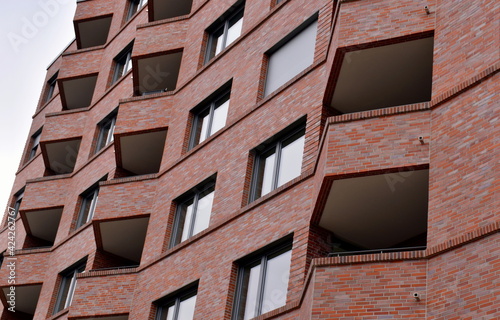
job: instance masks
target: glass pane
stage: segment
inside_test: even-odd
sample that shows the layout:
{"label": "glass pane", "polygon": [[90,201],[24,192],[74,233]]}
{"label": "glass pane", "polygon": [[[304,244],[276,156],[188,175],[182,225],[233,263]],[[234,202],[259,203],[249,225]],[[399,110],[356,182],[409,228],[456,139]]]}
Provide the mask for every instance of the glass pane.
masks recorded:
{"label": "glass pane", "polygon": [[228,28],[226,42],[224,47],[226,47],[228,46],[235,40],[240,36],[242,28],[243,18],[242,16],[240,19],[233,24]]}
{"label": "glass pane", "polygon": [[160,311],[160,315],[158,318],[158,320],[172,320],[174,319],[175,311],[175,304],[173,304],[169,306],[165,306],[161,307]]}
{"label": "glass pane", "polygon": [[58,305],[56,309],[56,313],[57,312],[64,309],[65,307],[71,283],[71,277],[64,277],[62,280],[59,294],[60,296],[60,300]]}
{"label": "glass pane", "polygon": [[273,149],[273,153],[265,158],[260,158],[260,164],[258,170],[259,175],[257,183],[256,198],[260,197],[272,191],[273,176],[275,159],[275,154]]}
{"label": "glass pane", "polygon": [[295,178],[300,175],[301,171],[302,161],[304,146],[304,137],[303,135],[294,140],[290,141],[286,146],[287,141],[282,145],[284,145],[282,149],[278,177],[278,187],[289,181]]}
{"label": "glass pane", "polygon": [[117,61],[115,74],[114,81],[116,81],[123,75],[124,71],[124,63],[122,62],[118,62]]}
{"label": "glass pane", "polygon": [[178,316],[176,320],[192,320],[194,316],[194,313],[196,301],[196,295],[180,302]]}
{"label": "glass pane", "polygon": [[212,191],[199,199],[197,207],[196,218],[192,235],[194,235],[207,228],[209,224],[211,214],[214,192]]}
{"label": "glass pane", "polygon": [[88,196],[83,199],[82,204],[80,210],[78,223],[77,227],[78,227],[86,223],[90,210],[92,203],[93,196]]}
{"label": "glass pane", "polygon": [[261,314],[265,313],[285,305],[286,301],[288,282],[290,270],[291,254],[291,250],[288,251],[277,256],[269,259],[267,263],[267,270],[265,280]]}
{"label": "glass pane", "polygon": [[189,231],[192,219],[192,215],[193,203],[191,202],[190,204],[186,205],[185,209],[184,218],[184,223],[182,226],[182,235],[180,240],[181,242],[185,240],[189,237]]}
{"label": "glass pane", "polygon": [[273,92],[308,67],[314,62],[314,56],[317,27],[317,21],[315,21],[269,56],[268,66],[265,89],[265,96]]}
{"label": "glass pane", "polygon": [[66,302],[64,308],[68,308],[71,304],[74,296],[74,294],[76,287],[77,282],[76,275],[76,270],[71,279],[70,285],[68,290],[68,294],[66,300]]}
{"label": "glass pane", "polygon": [[132,67],[131,53],[128,53],[127,56],[123,72],[122,71],[122,75],[123,75],[129,71]]}
{"label": "glass pane", "polygon": [[94,195],[92,199],[91,205],[89,211],[88,216],[85,222],[91,221],[94,215],[95,211],[95,209],[97,204],[98,198],[98,193],[97,191],[92,195]]}
{"label": "glass pane", "polygon": [[213,118],[210,135],[214,134],[216,132],[225,126],[226,122],[227,115],[229,103],[229,99],[215,109],[214,112]]}
{"label": "glass pane", "polygon": [[200,131],[198,140],[197,144],[202,142],[207,138],[207,134],[209,122],[209,115],[208,113],[205,115],[200,115]]}
{"label": "glass pane", "polygon": [[[241,302],[245,304],[240,305],[240,314],[239,319],[243,319],[245,320],[250,319],[256,316],[256,309],[258,294],[258,289],[261,265],[259,264],[249,269],[245,269],[245,272],[242,290]],[[240,316],[243,315],[243,317]]]}
{"label": "glass pane", "polygon": [[224,35],[223,33],[223,29],[220,29],[222,30],[216,32],[213,36],[212,51],[214,51],[214,53],[212,56],[212,57],[216,55],[221,52],[224,47],[223,40]]}

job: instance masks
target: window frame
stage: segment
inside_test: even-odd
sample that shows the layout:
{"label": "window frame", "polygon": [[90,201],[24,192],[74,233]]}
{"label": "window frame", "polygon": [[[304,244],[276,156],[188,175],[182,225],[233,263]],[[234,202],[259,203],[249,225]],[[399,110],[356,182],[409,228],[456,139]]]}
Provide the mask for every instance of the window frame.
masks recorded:
{"label": "window frame", "polygon": [[[292,141],[292,143],[303,137],[305,139],[306,125],[305,120],[299,120],[298,123],[293,124],[283,132],[279,133],[267,143],[263,143],[258,147],[254,149],[255,154],[250,188],[250,195],[249,199],[251,203],[256,200],[278,188],[285,183],[278,185],[280,168],[282,164],[281,161],[282,156],[283,144],[292,138],[296,135],[301,134],[298,138]],[[257,195],[258,188],[262,189],[262,185],[259,185],[259,176],[261,175],[260,168],[261,162],[268,158],[263,155],[267,154],[274,149],[275,158],[272,169],[272,178],[270,191],[263,195],[263,194]],[[304,149],[302,152],[301,166],[303,163]],[[304,142],[304,148],[305,146],[305,141]]]}
{"label": "window frame", "polygon": [[[319,30],[319,12],[317,12],[303,22],[264,53],[266,62],[263,67],[264,69],[265,76],[263,79],[263,97],[267,97],[271,95],[278,90],[283,86],[300,74],[305,70],[314,65],[314,56],[316,53],[316,49],[317,41]],[[316,24],[316,28],[314,42],[312,49],[312,60],[310,65],[306,66],[301,70],[297,73],[284,82],[279,85],[272,90],[269,89],[270,85],[268,82],[270,78],[270,73],[275,74],[271,71],[273,54],[274,55],[285,47],[310,27],[314,24]]]}
{"label": "window frame", "polygon": [[[95,183],[82,193],[80,195],[80,206],[78,210],[78,214],[75,226],[75,230],[78,229],[93,219],[98,200],[98,196],[100,189],[98,184],[102,181],[107,181],[107,174],[105,176]],[[88,201],[90,201],[90,205],[87,213],[85,209]]]}
{"label": "window frame", "polygon": [[128,21],[148,3],[148,0],[128,0],[129,4],[127,13],[125,21],[127,22]]}
{"label": "window frame", "polygon": [[[76,263],[59,274],[61,281],[58,289],[56,302],[53,314],[55,314],[70,307],[72,303],[74,297],[74,293],[76,289],[77,281],[77,274],[82,273],[85,271],[87,259],[86,258]],[[64,293],[66,286],[67,290],[66,296]]]}
{"label": "window frame", "polygon": [[114,68],[112,80],[111,84],[115,84],[117,82],[131,70],[132,70],[132,58],[131,56],[133,48],[133,42],[128,45],[113,59],[114,63]]}
{"label": "window frame", "polygon": [[45,96],[44,103],[46,103],[50,100],[51,100],[55,91],[55,88],[57,84],[58,70],[47,82],[46,92]]}
{"label": "window frame", "polygon": [[[225,13],[219,18],[217,22],[213,24],[207,29],[208,39],[205,54],[205,64],[210,61],[226,49],[230,45],[237,40],[241,36],[241,32],[231,43],[227,44],[228,29],[234,25],[245,18],[244,17],[245,1],[238,1]],[[216,34],[221,31],[222,41],[220,52],[216,53],[217,45],[214,41],[218,38]]]}
{"label": "window frame", "polygon": [[28,155],[28,159],[25,161],[29,161],[35,157],[40,144],[40,140],[42,131],[42,128],[41,128],[37,130],[31,137],[30,149]]}
{"label": "window frame", "polygon": [[[242,309],[242,303],[246,301],[247,292],[243,292],[249,288],[245,287],[243,283],[247,272],[244,270],[253,265],[260,265],[259,277],[256,291],[257,293],[255,309],[256,313],[252,318],[262,315],[262,311],[264,294],[264,288],[266,283],[267,267],[268,261],[283,254],[290,252],[290,270],[291,270],[293,243],[293,235],[289,235],[289,236],[263,248],[252,254],[240,260],[237,264],[238,269],[237,272],[235,297],[231,316],[231,320],[240,320],[241,312],[244,316],[245,308]],[[288,283],[287,285],[287,292],[288,290]]]}
{"label": "window frame", "polygon": [[15,213],[13,218],[16,219],[19,215],[19,209],[22,203],[23,197],[24,199],[25,187],[22,188],[14,194],[13,208]]}
{"label": "window frame", "polygon": [[[224,86],[225,88],[216,93],[209,98],[207,102],[202,103],[201,107],[197,107],[190,112],[193,114],[193,120],[192,124],[188,150],[190,150],[207,139],[226,126],[227,122],[227,117],[229,109],[229,104],[226,114],[225,125],[218,130],[212,133],[212,129],[213,123],[215,110],[222,106],[226,103],[230,103],[231,95],[231,86],[228,87]],[[204,117],[202,115],[208,111],[207,118],[208,116],[208,121],[206,133],[202,141],[201,132]],[[198,135],[199,129],[200,131]]]}
{"label": "window frame", "polygon": [[[198,282],[195,282],[162,298],[155,302],[156,308],[155,320],[161,320],[164,310],[172,306],[175,306],[174,310],[174,314],[171,320],[178,320],[179,312],[179,307],[181,302],[194,297],[197,299],[198,291]],[[193,315],[196,308],[196,301],[193,312]]]}
{"label": "window frame", "polygon": [[[118,108],[109,114],[102,120],[98,124],[98,134],[96,142],[95,149],[94,153],[97,153],[104,148],[114,141],[114,137],[113,135],[115,130],[118,112]],[[110,128],[107,133],[107,137],[104,137],[104,131],[109,123]]]}
{"label": "window frame", "polygon": [[[171,238],[169,245],[169,249],[195,236],[197,233],[193,234],[198,212],[198,205],[201,195],[207,196],[211,193],[215,194],[216,176],[209,178],[181,196],[177,200],[173,201],[176,203],[175,214]],[[185,227],[185,219],[181,227],[181,214],[182,216],[187,203],[192,202],[193,207],[191,219],[188,228],[189,228],[186,240],[182,240],[182,235]],[[210,217],[212,213],[213,204],[211,206]],[[206,228],[198,232],[198,233],[206,229]],[[201,197],[202,200],[205,197]]]}

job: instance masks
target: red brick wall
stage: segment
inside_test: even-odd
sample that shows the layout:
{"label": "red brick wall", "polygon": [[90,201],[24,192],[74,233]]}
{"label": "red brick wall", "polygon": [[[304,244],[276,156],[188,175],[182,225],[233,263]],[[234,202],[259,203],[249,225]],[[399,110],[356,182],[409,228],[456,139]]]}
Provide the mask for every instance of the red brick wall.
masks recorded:
{"label": "red brick wall", "polygon": [[[500,316],[494,300],[499,277],[498,234],[480,233],[484,239],[467,244],[480,229],[498,222],[498,198],[493,187],[498,180],[498,99],[494,95],[499,89],[494,67],[487,78],[464,91],[463,83],[499,61],[497,21],[492,21],[496,4],[493,0],[474,2],[474,6],[456,1],[430,1],[363,0],[342,2],[334,33],[330,39],[334,1],[286,0],[273,8],[270,0],[247,1],[242,36],[206,65],[201,67],[206,29],[236,1],[224,0],[194,0],[191,17],[148,23],[146,7],[125,25],[126,0],[79,1],[75,20],[114,13],[107,44],[92,50],[76,50],[75,42],[49,68],[45,82],[60,68],[60,78],[100,71],[91,107],[73,112],[63,112],[58,90],[49,102],[40,101],[29,136],[45,124],[42,141],[81,135],[82,140],[74,172],[64,176],[42,178],[45,166],[40,155],[20,168],[10,197],[26,184],[26,191],[21,210],[65,206],[54,246],[45,252],[19,251],[21,283],[43,282],[35,319],[50,318],[59,284],[59,273],[87,255],[87,270],[112,265],[116,261],[97,251],[92,223],[73,231],[78,211],[79,195],[107,173],[112,180],[117,172],[114,145],[94,154],[97,124],[120,104],[116,133],[120,134],[169,126],[159,174],[117,180],[101,185],[95,220],[151,214],[139,271],[98,273],[80,276],[73,308],[56,319],[130,312],[130,319],[144,319],[155,312],[152,302],[199,279],[196,319],[229,319],[235,287],[235,261],[293,232],[292,263],[286,307],[261,317],[285,319],[373,318],[450,319],[455,316],[466,319],[493,318]],[[320,187],[327,175],[346,174],[429,163],[430,169],[428,252],[387,260],[377,256],[346,263],[323,257],[328,249],[310,219],[321,198]],[[435,30],[433,102],[328,118],[323,101],[337,48],[419,33]],[[307,116],[306,140],[302,176],[248,205],[249,151],[302,117]],[[319,10],[319,24],[314,65],[266,98],[261,97],[264,53]],[[176,92],[133,98],[132,72],[114,84],[110,83],[114,57],[135,38],[133,57],[183,47],[183,58]],[[210,228],[173,248],[166,248],[172,230],[173,200],[213,174],[217,174]],[[232,78],[232,89],[226,127],[189,152],[185,149],[190,110]],[[18,219],[18,249],[27,235]],[[0,231],[0,249],[7,248],[7,231]],[[410,295],[415,291],[423,292],[423,300],[417,303]],[[446,101],[439,100],[450,92],[460,93]],[[0,284],[8,271],[0,268]],[[427,144],[420,144],[417,136],[423,136]],[[427,16],[423,6],[428,5],[431,13]],[[319,145],[325,127],[324,145]]]}

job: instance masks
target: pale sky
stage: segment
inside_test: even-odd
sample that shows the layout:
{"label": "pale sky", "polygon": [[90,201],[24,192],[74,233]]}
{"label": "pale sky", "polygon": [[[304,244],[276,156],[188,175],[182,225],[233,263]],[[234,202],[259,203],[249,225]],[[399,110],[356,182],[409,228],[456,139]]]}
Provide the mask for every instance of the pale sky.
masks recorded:
{"label": "pale sky", "polygon": [[11,190],[28,136],[31,123],[45,79],[47,67],[75,37],[72,22],[76,7],[76,0],[0,0],[1,7],[0,14],[0,69],[1,73],[0,82],[0,204],[2,210],[1,217],[6,210]]}

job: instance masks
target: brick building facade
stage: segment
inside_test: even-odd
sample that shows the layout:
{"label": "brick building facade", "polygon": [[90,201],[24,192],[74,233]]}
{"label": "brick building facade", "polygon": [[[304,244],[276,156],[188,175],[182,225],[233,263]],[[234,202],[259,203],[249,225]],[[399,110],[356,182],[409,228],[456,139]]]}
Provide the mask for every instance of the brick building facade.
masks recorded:
{"label": "brick building facade", "polygon": [[185,0],[78,0],[74,23],[76,40],[50,65],[12,191],[9,211],[0,231],[0,251],[5,252],[0,274],[1,319],[227,319],[498,319],[500,315],[499,176],[500,6],[496,0],[463,1],[425,0]]}

